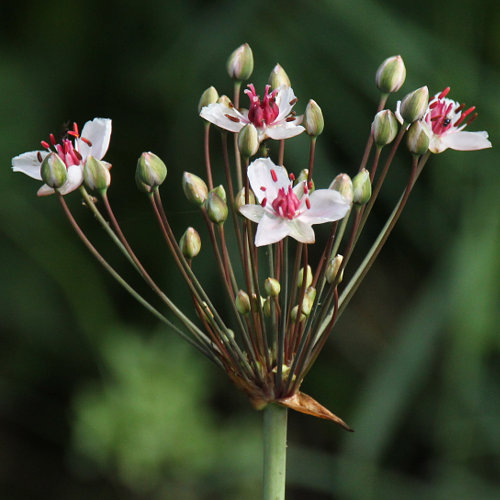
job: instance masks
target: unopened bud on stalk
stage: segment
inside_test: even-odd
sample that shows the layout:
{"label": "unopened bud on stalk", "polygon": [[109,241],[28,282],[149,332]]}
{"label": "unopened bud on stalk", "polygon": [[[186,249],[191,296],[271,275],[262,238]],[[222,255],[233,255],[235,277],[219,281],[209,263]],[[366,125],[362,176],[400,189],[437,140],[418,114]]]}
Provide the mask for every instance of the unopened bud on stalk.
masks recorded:
{"label": "unopened bud on stalk", "polygon": [[379,67],[376,73],[376,84],[380,91],[385,94],[397,92],[403,84],[406,76],[406,69],[402,57],[398,55],[387,58]]}
{"label": "unopened bud on stalk", "polygon": [[260,307],[261,308],[262,308],[264,304],[265,300],[262,296],[252,293],[251,298],[251,307],[254,312],[258,312]]}
{"label": "unopened bud on stalk", "polygon": [[204,203],[207,198],[208,194],[208,188],[205,182],[199,177],[194,174],[188,172],[184,172],[182,181],[182,185],[186,198],[191,202],[196,205],[200,206]]}
{"label": "unopened bud on stalk", "polygon": [[353,199],[353,184],[351,179],[348,174],[343,173],[338,175],[337,175],[330,185],[329,189],[337,191],[349,202],[352,203]]}
{"label": "unopened bud on stalk", "polygon": [[192,259],[198,255],[201,249],[201,239],[198,232],[192,227],[188,227],[183,235],[180,240],[179,246],[184,256],[188,259]]}
{"label": "unopened bud on stalk", "polygon": [[220,224],[224,223],[227,218],[228,214],[228,208],[226,202],[213,190],[208,193],[205,205],[209,219],[216,224]]}
{"label": "unopened bud on stalk", "polygon": [[[240,207],[246,204],[245,197],[245,188],[242,188],[238,193],[236,196],[234,206],[235,204],[235,209],[239,214],[239,211]],[[249,188],[248,204],[255,204],[255,197],[253,191]]]}
{"label": "unopened bud on stalk", "polygon": [[271,298],[269,297],[264,301],[263,306],[263,312],[266,317],[270,317],[271,315]]}
{"label": "unopened bud on stalk", "polygon": [[[293,307],[290,313],[291,318],[294,323],[297,319],[298,313],[298,305],[297,305]],[[300,320],[301,322],[305,320],[307,317],[303,310],[302,312],[301,310]]]}
{"label": "unopened bud on stalk", "polygon": [[424,86],[406,95],[401,102],[400,107],[400,113],[404,121],[408,123],[412,123],[422,118],[427,110],[429,98],[429,92],[427,86]]}
{"label": "unopened bud on stalk", "polygon": [[353,204],[363,205],[369,201],[372,192],[371,187],[371,183],[369,173],[366,169],[362,169],[352,180],[353,184]]}
{"label": "unopened bud on stalk", "polygon": [[232,106],[232,102],[230,98],[226,95],[223,95],[218,98],[217,103],[222,104],[228,107],[230,107]]}
{"label": "unopened bud on stalk", "polygon": [[230,56],[226,65],[229,76],[233,79],[239,81],[247,80],[252,74],[254,65],[253,54],[251,49],[247,42],[236,49]]}
{"label": "unopened bud on stalk", "polygon": [[267,295],[271,297],[276,297],[279,295],[281,288],[280,282],[276,279],[270,277],[265,280],[264,284],[264,288],[265,290]]}
{"label": "unopened bud on stalk", "polygon": [[241,290],[240,289],[236,296],[235,303],[237,309],[241,314],[245,315],[249,313],[251,309],[251,305],[249,296],[248,295],[245,291]]}
{"label": "unopened bud on stalk", "polygon": [[407,144],[408,148],[412,154],[417,155],[421,155],[427,152],[429,145],[430,140],[429,136],[429,132],[428,128],[426,124],[419,120],[419,121],[413,123],[409,128],[407,134]]}
{"label": "unopened bud on stalk", "polygon": [[[328,261],[327,266],[325,273],[326,279],[329,284],[332,284],[337,278],[338,272],[343,260],[343,255],[338,254],[333,258]],[[343,270],[337,281],[337,285],[342,281],[343,275]]]}
{"label": "unopened bud on stalk", "polygon": [[212,86],[208,88],[202,93],[202,94],[199,101],[198,108],[198,112],[200,112],[202,108],[216,102],[219,98],[218,91]]}
{"label": "unopened bud on stalk", "polygon": [[150,152],[144,152],[138,159],[135,177],[137,185],[140,189],[146,192],[150,192],[162,184],[166,178],[167,172],[167,168],[162,160],[156,155]]}
{"label": "unopened bud on stalk", "polygon": [[273,90],[278,88],[283,85],[288,87],[292,86],[290,80],[287,74],[283,68],[280,64],[276,64],[271,73],[268,82]]}
{"label": "unopened bud on stalk", "polygon": [[59,156],[55,153],[49,153],[44,159],[41,166],[41,176],[43,181],[49,186],[55,189],[62,187],[67,178],[67,169],[65,164]]}
{"label": "unopened bud on stalk", "polygon": [[[302,304],[300,319],[300,322],[304,320],[308,317],[311,312],[314,302],[316,295],[316,289],[313,287],[309,287],[306,291]],[[291,319],[296,322],[299,306],[297,305],[292,308],[291,313]]]}
{"label": "unopened bud on stalk", "polygon": [[398,130],[398,126],[397,119],[391,110],[382,110],[375,115],[371,130],[374,141],[377,146],[382,147],[391,143],[396,137]]}
{"label": "unopened bud on stalk", "polygon": [[[309,287],[312,283],[313,277],[312,270],[310,265],[307,266],[306,277],[306,287]],[[297,286],[300,288],[303,284],[304,268],[301,268],[298,275]]]}
{"label": "unopened bud on stalk", "polygon": [[249,158],[257,153],[259,146],[258,132],[255,126],[251,122],[243,127],[239,133],[238,138],[238,144],[239,150],[241,154],[244,158]]}
{"label": "unopened bud on stalk", "polygon": [[[302,170],[301,170],[298,176],[295,181],[295,185],[299,184],[301,182],[307,182],[308,177],[309,173],[309,169],[304,169]],[[311,180],[308,187],[309,187],[309,193],[313,192],[315,188],[314,182],[315,181]]]}
{"label": "unopened bud on stalk", "polygon": [[318,104],[314,100],[310,99],[306,108],[304,115],[303,123],[302,123],[305,128],[307,134],[312,137],[316,137],[320,135],[323,131],[324,127],[324,120],[322,111]]}
{"label": "unopened bud on stalk", "polygon": [[94,158],[93,156],[89,155],[86,160],[83,170],[84,182],[87,187],[92,190],[106,191],[111,182],[111,178],[109,168],[101,161]]}
{"label": "unopened bud on stalk", "polygon": [[217,185],[212,191],[216,193],[225,203],[227,203],[227,199],[225,190],[223,186],[224,185]]}

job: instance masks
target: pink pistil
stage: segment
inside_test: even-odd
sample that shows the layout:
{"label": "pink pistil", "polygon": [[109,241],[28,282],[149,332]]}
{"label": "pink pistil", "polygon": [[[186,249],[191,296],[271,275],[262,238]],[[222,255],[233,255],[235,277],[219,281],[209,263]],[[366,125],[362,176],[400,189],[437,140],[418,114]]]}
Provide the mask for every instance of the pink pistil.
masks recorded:
{"label": "pink pistil", "polygon": [[248,96],[250,100],[250,108],[248,114],[248,118],[255,126],[260,128],[266,125],[271,125],[276,119],[279,114],[279,109],[276,103],[276,96],[278,91],[276,89],[269,93],[270,85],[266,85],[264,96],[261,101],[259,96],[257,95],[253,84],[249,84],[248,89],[244,91]]}
{"label": "pink pistil", "polygon": [[301,204],[300,200],[297,197],[293,191],[291,186],[288,187],[288,192],[285,192],[285,188],[280,188],[277,196],[272,203],[272,207],[277,215],[283,218],[288,218],[290,221],[299,215],[298,210]]}

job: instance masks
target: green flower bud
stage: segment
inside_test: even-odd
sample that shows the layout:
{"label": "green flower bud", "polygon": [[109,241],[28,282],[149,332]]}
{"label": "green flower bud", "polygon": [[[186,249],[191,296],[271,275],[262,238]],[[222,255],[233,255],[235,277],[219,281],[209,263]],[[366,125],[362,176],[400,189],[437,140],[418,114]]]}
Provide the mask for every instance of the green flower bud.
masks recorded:
{"label": "green flower bud", "polygon": [[337,191],[349,202],[352,203],[353,199],[353,184],[351,179],[347,174],[344,173],[337,175],[328,188]]}
{"label": "green flower bud", "polygon": [[262,296],[258,296],[254,293],[252,293],[251,298],[251,305],[252,309],[254,312],[258,312],[260,307],[262,308],[264,304],[265,300]]}
{"label": "green flower bud", "polygon": [[230,56],[226,65],[229,76],[233,79],[239,81],[247,80],[252,74],[254,65],[253,54],[251,49],[247,42],[236,49]]}
{"label": "green flower bud", "polygon": [[136,182],[139,189],[144,191],[149,192],[161,185],[165,180],[167,173],[167,168],[162,160],[156,155],[150,152],[144,152],[138,159],[135,177]]}
{"label": "green flower bud", "polygon": [[281,287],[280,283],[277,279],[269,277],[265,280],[264,284],[264,288],[266,292],[267,295],[271,297],[276,297],[279,295]]}
{"label": "green flower bud", "polygon": [[[341,265],[343,260],[343,255],[338,254],[333,258],[329,259],[325,273],[326,279],[329,284],[332,284],[336,279]],[[343,277],[343,270],[338,280],[337,284],[341,282]]]}
{"label": "green flower bud", "polygon": [[[235,209],[238,213],[240,208],[240,207],[246,204],[245,199],[245,188],[242,188],[238,193],[236,196],[235,201]],[[256,200],[253,192],[250,188],[249,193],[248,200],[248,204],[255,204]]]}
{"label": "green flower bud", "polygon": [[421,121],[415,121],[409,128],[407,132],[407,144],[408,148],[412,154],[417,155],[421,155],[427,152],[429,145],[430,139],[429,134],[429,130],[426,124]]}
{"label": "green flower bud", "polygon": [[[306,279],[306,287],[309,287],[312,283],[313,277],[312,270],[310,265],[307,266]],[[301,268],[299,272],[297,283],[298,288],[302,287],[303,283],[304,268]]]}
{"label": "green flower bud", "polygon": [[185,232],[180,239],[179,246],[184,256],[188,259],[192,259],[198,255],[201,249],[201,239],[199,234],[193,227],[188,227]]}
{"label": "green flower bud", "polygon": [[366,204],[369,200],[372,192],[371,187],[371,183],[369,173],[366,169],[362,169],[352,180],[353,184],[353,203],[360,205]]}
{"label": "green flower bud", "polygon": [[212,191],[216,193],[226,204],[227,202],[227,198],[225,190],[223,186],[224,185],[217,185]]}
{"label": "green flower bud", "polygon": [[232,107],[233,105],[231,100],[228,96],[224,95],[223,95],[218,98],[217,103],[222,104],[228,107]]}
{"label": "green flower bud", "polygon": [[207,198],[205,202],[205,207],[207,211],[208,216],[211,221],[217,224],[221,224],[227,219],[228,213],[228,208],[226,202],[213,190],[208,193]]}
{"label": "green flower bud", "polygon": [[218,92],[217,92],[216,88],[212,86],[208,88],[203,92],[199,101],[198,108],[198,112],[200,112],[202,108],[216,102],[219,98]]}
{"label": "green flower bud", "polygon": [[396,137],[398,130],[398,126],[397,119],[391,110],[382,110],[375,115],[371,130],[374,141],[377,146],[382,147],[391,143]]}
{"label": "green flower bud", "polygon": [[270,317],[271,315],[271,298],[269,297],[264,301],[263,306],[263,313],[266,317]]}
{"label": "green flower bud", "polygon": [[235,304],[238,311],[239,312],[244,315],[248,314],[250,312],[251,308],[250,298],[246,292],[242,290],[241,290],[236,294]]}
{"label": "green flower bud", "polygon": [[406,75],[406,69],[403,60],[400,55],[387,58],[379,67],[376,73],[376,84],[380,91],[385,94],[397,92],[404,83]]}
{"label": "green flower bud", "polygon": [[303,123],[302,123],[305,128],[307,134],[313,137],[317,137],[323,132],[324,126],[324,120],[322,112],[320,107],[314,100],[310,99],[307,105],[304,115]]}
{"label": "green flower bud", "polygon": [[307,317],[311,313],[312,307],[314,303],[316,296],[316,289],[313,287],[309,287],[306,291],[303,302],[302,307],[302,311]]}
{"label": "green flower bud", "polygon": [[[294,323],[297,319],[298,313],[298,305],[297,305],[293,307],[290,313],[291,318]],[[304,321],[307,317],[305,313],[302,311],[301,310],[300,321],[300,322]]]}
{"label": "green flower bud", "polygon": [[400,113],[404,121],[408,123],[412,123],[422,118],[424,115],[428,107],[429,93],[427,86],[424,86],[406,95],[401,102],[400,107]]}
{"label": "green flower bud", "polygon": [[269,77],[268,82],[273,90],[278,88],[284,85],[284,86],[291,87],[291,83],[289,78],[282,66],[280,64],[276,64],[271,73]]}
{"label": "green flower bud", "polygon": [[106,191],[110,184],[111,180],[109,169],[103,162],[94,158],[93,156],[89,155],[86,160],[83,170],[84,181],[86,186],[91,190]]}
{"label": "green flower bud", "polygon": [[238,138],[238,145],[241,155],[245,158],[249,158],[257,153],[259,147],[259,143],[258,132],[255,126],[251,122],[243,127],[239,133]]}
{"label": "green flower bud", "polygon": [[208,188],[205,182],[199,177],[194,174],[188,172],[184,172],[182,181],[182,185],[186,198],[191,202],[196,205],[201,206],[206,201],[208,194]]}
{"label": "green flower bud", "polygon": [[65,164],[62,160],[56,153],[52,152],[45,157],[41,165],[41,176],[43,181],[49,186],[55,189],[62,187],[67,178],[67,168]]}

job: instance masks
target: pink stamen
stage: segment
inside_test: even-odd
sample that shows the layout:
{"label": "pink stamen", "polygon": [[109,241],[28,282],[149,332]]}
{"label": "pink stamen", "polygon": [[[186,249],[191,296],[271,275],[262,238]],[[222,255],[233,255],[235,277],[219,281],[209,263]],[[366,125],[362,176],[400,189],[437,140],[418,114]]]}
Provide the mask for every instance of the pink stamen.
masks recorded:
{"label": "pink stamen", "polygon": [[266,206],[267,202],[267,198],[264,198],[261,203],[261,206],[264,207]]}
{"label": "pink stamen", "polygon": [[289,176],[289,178],[292,182],[295,181],[295,175],[292,173],[290,173]]}
{"label": "pink stamen", "polygon": [[248,114],[248,119],[257,127],[261,128],[266,125],[271,125],[276,119],[279,113],[279,109],[276,102],[277,89],[269,93],[270,85],[266,85],[264,95],[262,99],[257,95],[253,84],[249,84],[248,89],[243,92],[250,98],[250,108]]}
{"label": "pink stamen", "polygon": [[268,189],[264,186],[261,186],[260,189],[260,190],[264,192]]}
{"label": "pink stamen", "polygon": [[277,175],[274,169],[271,169],[271,176],[273,181],[276,182],[277,182]]}
{"label": "pink stamen", "polygon": [[312,208],[311,207],[311,204],[309,198],[306,198],[305,202],[308,209]]}
{"label": "pink stamen", "polygon": [[300,207],[301,203],[293,191],[291,184],[288,188],[288,192],[285,192],[285,188],[280,188],[276,197],[272,204],[275,213],[281,217],[291,220],[299,215],[298,210]]}
{"label": "pink stamen", "polygon": [[56,142],[56,141],[55,137],[53,133],[52,132],[49,136],[51,144],[53,145],[51,146],[55,146]]}
{"label": "pink stamen", "polygon": [[50,150],[50,146],[49,143],[43,140],[41,142],[42,147],[43,147]]}
{"label": "pink stamen", "polygon": [[446,97],[450,90],[450,87],[448,86],[439,94],[438,99],[444,99],[442,98]]}
{"label": "pink stamen", "polygon": [[92,142],[89,140],[83,137],[79,138],[90,147],[92,147]]}

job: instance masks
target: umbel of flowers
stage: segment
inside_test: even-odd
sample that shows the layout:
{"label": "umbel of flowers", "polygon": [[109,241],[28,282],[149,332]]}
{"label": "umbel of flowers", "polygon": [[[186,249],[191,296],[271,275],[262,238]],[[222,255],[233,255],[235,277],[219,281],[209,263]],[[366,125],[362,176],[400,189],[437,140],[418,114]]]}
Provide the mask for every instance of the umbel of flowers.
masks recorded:
{"label": "umbel of flowers", "polygon": [[[204,123],[203,145],[205,164],[204,173],[174,173],[174,182],[160,189],[168,171],[163,161],[150,151],[140,155],[134,176],[139,189],[146,194],[166,244],[193,299],[192,310],[182,311],[173,298],[166,295],[132,249],[113,212],[107,194],[111,181],[110,164],[104,161],[111,134],[111,119],[96,118],[85,124],[80,135],[77,125],[60,141],[51,134],[40,150],[13,157],[12,168],[44,182],[37,194],[56,194],[64,213],[85,245],[112,276],[155,316],[225,371],[236,386],[245,392],[255,408],[290,408],[335,422],[350,430],[345,422],[300,390],[304,377],[314,364],[335,324],[372,265],[399,218],[416,181],[432,153],[439,153],[447,149],[474,150],[492,147],[486,132],[463,131],[478,116],[473,110],[448,98],[449,87],[430,99],[426,85],[409,93],[396,104],[395,113],[385,106],[390,95],[401,89],[407,72],[401,56],[388,57],[380,66],[375,77],[381,96],[358,170],[335,175],[330,165],[315,166],[315,146],[326,124],[320,106],[310,98],[301,116],[295,112],[300,107],[285,70],[276,64],[267,82],[244,83],[253,75],[253,53],[246,43],[231,54],[226,68],[233,81],[233,100],[210,86],[201,96],[198,112]],[[107,262],[84,234],[66,202],[66,195],[75,190],[118,248],[166,306],[167,314],[154,307]],[[409,172],[407,182],[389,218],[356,269],[350,269],[350,259],[405,135]],[[180,182],[188,201],[200,210],[205,226],[203,239],[198,229],[189,226],[181,236],[173,232],[162,201],[161,190],[167,194]],[[210,246],[231,314],[222,316],[197,275],[196,255],[209,251]],[[300,171],[292,172],[285,161],[286,142],[303,133],[309,137],[307,160]],[[264,471],[265,490],[271,498],[281,498],[285,473],[271,464]],[[274,456],[276,421],[271,416],[266,425],[271,437],[264,443],[265,456]],[[330,186],[314,186],[314,169],[326,169],[332,176]],[[214,164],[210,151],[214,134],[222,140],[222,163]],[[327,224],[328,236],[322,241],[316,241],[314,225]],[[320,245],[319,260],[310,259],[309,245]],[[98,207],[88,190],[95,191],[102,200]],[[227,233],[232,232],[237,245],[229,247]]]}

